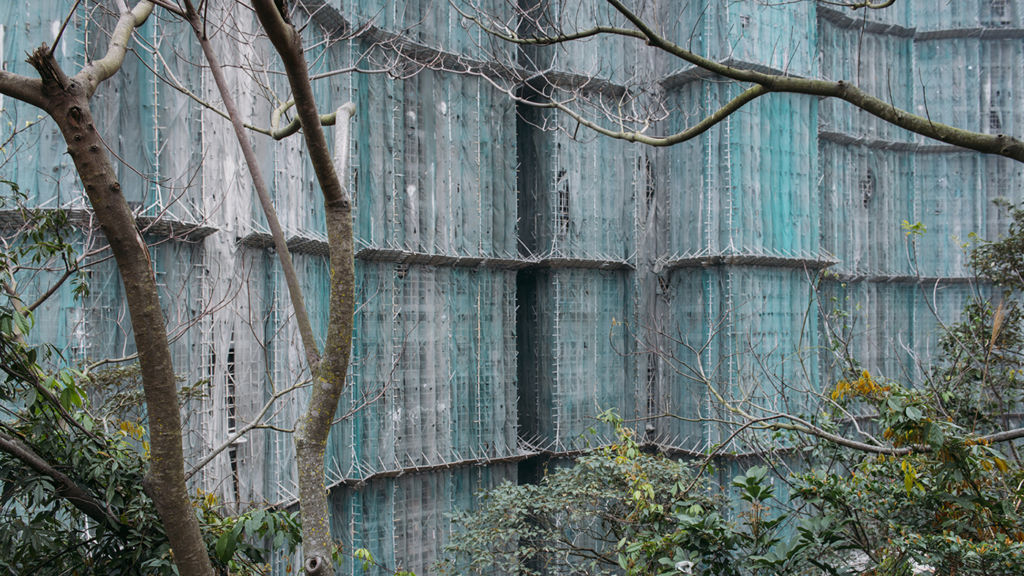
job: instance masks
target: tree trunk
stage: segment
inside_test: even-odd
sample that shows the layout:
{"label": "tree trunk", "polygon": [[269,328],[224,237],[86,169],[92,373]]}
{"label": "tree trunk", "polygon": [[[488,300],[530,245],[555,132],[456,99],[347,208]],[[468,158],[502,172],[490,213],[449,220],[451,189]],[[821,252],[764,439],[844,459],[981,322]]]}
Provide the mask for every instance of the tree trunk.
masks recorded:
{"label": "tree trunk", "polygon": [[[338,176],[324,135],[309,79],[300,36],[272,0],[253,0],[254,8],[261,23],[283,61],[309,153],[324,198],[331,267],[331,282],[327,339],[319,367],[313,367],[315,376],[309,406],[297,424],[295,439],[300,501],[303,529],[304,566],[308,574],[315,576],[333,575],[327,494],[324,485],[324,459],[327,440],[339,400],[345,384],[351,349],[355,288],[351,201]],[[343,130],[355,108],[348,106],[339,111],[338,128]]]}
{"label": "tree trunk", "polygon": [[174,560],[181,574],[211,576],[213,572],[195,513],[186,492],[180,416],[175,376],[155,279],[147,247],[136,227],[133,215],[123,195],[105,144],[96,130],[88,100],[99,81],[110,75],[105,68],[88,68],[71,79],[63,73],[47,46],[43,45],[30,55],[29,62],[40,74],[44,109],[56,122],[68,146],[68,150],[116,261],[124,286],[140,364],[150,432],[151,460],[144,487],[148,495],[153,499],[174,553]]}

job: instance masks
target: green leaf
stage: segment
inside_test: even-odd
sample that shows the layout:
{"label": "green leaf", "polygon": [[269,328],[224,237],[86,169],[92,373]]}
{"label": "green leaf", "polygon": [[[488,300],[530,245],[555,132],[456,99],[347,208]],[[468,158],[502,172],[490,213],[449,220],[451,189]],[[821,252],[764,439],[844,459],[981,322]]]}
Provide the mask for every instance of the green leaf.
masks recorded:
{"label": "green leaf", "polygon": [[64,388],[61,392],[59,398],[60,404],[64,409],[69,411],[71,410],[80,403],[77,393],[72,388]]}
{"label": "green leaf", "polygon": [[215,552],[216,556],[221,562],[226,563],[233,557],[237,544],[236,535],[232,532],[225,532],[217,541],[215,547]]}
{"label": "green leaf", "polygon": [[933,449],[939,449],[943,444],[945,440],[945,434],[940,426],[933,424],[928,426],[926,441]]}
{"label": "green leaf", "polygon": [[26,335],[30,332],[32,324],[32,317],[31,312],[26,312],[24,315],[17,311],[13,311],[12,317],[16,330],[23,335]]}

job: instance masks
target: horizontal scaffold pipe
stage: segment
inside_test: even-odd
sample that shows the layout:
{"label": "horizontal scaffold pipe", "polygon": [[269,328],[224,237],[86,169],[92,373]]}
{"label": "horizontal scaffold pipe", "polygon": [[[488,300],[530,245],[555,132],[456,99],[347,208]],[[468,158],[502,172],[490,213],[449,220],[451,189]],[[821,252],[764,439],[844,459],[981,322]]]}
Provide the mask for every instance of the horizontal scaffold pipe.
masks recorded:
{"label": "horizontal scaffold pipe", "polygon": [[[361,487],[375,480],[390,478],[397,478],[405,475],[447,470],[460,468],[481,466],[493,464],[520,462],[534,456],[535,452],[522,452],[516,454],[500,456],[465,458],[451,461],[425,465],[411,465],[372,473],[356,478],[345,478],[328,483],[325,487],[329,490],[340,487]],[[287,509],[300,504],[296,498],[273,505],[275,509]]]}
{"label": "horizontal scaffold pipe", "polygon": [[[200,222],[182,221],[167,215],[153,216],[146,216],[136,215],[135,220],[137,229],[144,234],[163,238],[181,239],[185,241],[194,242],[201,240],[219,230]],[[68,224],[84,230],[99,230],[99,226],[92,209],[83,208],[47,208],[33,209],[34,212],[51,213],[65,213]],[[19,228],[26,223],[25,214],[18,208],[8,210],[0,210],[0,229],[10,229]]]}
{"label": "horizontal scaffold pipe", "polygon": [[855,283],[859,282],[874,283],[917,284],[963,284],[986,283],[973,276],[922,276],[905,274],[863,273],[835,273],[823,277],[823,281],[829,281],[847,283]]}
{"label": "horizontal scaffold pipe", "polygon": [[718,254],[706,254],[663,259],[658,261],[655,266],[657,272],[686,268],[728,266],[739,266],[781,268],[793,268],[815,270],[823,269],[836,265],[839,261],[829,256],[793,256],[758,253],[722,253]]}
{"label": "horizontal scaffold pipe", "polygon": [[[636,267],[627,260],[595,258],[575,258],[547,255],[535,255],[512,258],[481,256],[456,256],[445,254],[419,252],[390,248],[367,247],[357,251],[354,257],[358,260],[413,265],[461,268],[477,268],[507,270],[538,269],[587,269],[610,270],[631,270]],[[322,238],[299,236],[290,237],[287,243],[291,252],[315,255],[326,255],[328,251],[328,243]],[[240,239],[239,243],[244,246],[261,249],[273,248],[269,234],[253,232]]]}

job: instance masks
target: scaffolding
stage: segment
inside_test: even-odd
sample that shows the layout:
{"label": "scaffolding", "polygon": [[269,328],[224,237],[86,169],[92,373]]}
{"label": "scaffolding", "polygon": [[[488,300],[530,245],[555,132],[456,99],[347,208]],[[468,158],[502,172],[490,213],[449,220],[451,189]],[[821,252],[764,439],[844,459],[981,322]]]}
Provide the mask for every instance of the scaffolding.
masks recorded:
{"label": "scaffolding", "polygon": [[[450,530],[445,513],[474,503],[472,490],[514,480],[535,455],[564,455],[607,440],[588,432],[605,409],[635,420],[671,413],[693,418],[720,416],[706,386],[711,383],[727,395],[797,412],[841,371],[826,352],[837,332],[829,317],[837,305],[849,314],[839,334],[871,373],[904,380],[920,376],[937,349],[937,324],[955,320],[965,300],[976,292],[961,245],[972,232],[995,239],[1009,224],[992,200],[1024,200],[1024,169],[1012,161],[965,152],[898,129],[839,101],[787,94],[768,94],[692,141],[657,150],[592,135],[564,114],[514,103],[483,77],[420,66],[416,74],[331,74],[315,84],[316,99],[325,112],[350,99],[357,104],[346,183],[353,196],[357,259],[356,318],[348,386],[329,440],[326,464],[334,530],[349,548],[366,547],[386,566],[428,573]],[[294,447],[288,433],[306,402],[309,376],[276,255],[230,127],[218,115],[154,78],[151,69],[176,79],[216,106],[220,100],[205,74],[189,62],[202,59],[188,30],[158,17],[139,31],[137,53],[94,99],[104,136],[120,159],[119,177],[149,241],[182,382],[202,382],[205,393],[186,406],[188,460],[193,466],[274,401],[267,421],[277,429],[255,429],[214,458],[191,482],[240,510],[255,503],[296,506]],[[890,9],[851,14],[811,2],[666,1],[643,3],[643,15],[656,19],[670,38],[711,59],[794,75],[848,80],[902,108],[973,131],[1019,134],[1024,98],[1021,4],[1004,0],[898,2]],[[338,33],[367,22],[450,61],[516,58],[516,49],[493,41],[438,1],[302,0],[314,19],[303,31],[314,75],[350,66],[371,50],[364,39]],[[625,38],[598,38],[521,53],[561,74],[595,76],[595,91],[614,95],[646,84],[668,114],[651,132],[671,133],[691,125],[737,95],[741,88]],[[325,336],[329,274],[322,199],[300,138],[253,140],[266,168],[318,338]],[[107,260],[90,267],[91,297],[76,303],[66,289],[39,311],[35,338],[56,344],[68,362],[127,356],[135,352],[116,270]],[[82,191],[54,125],[4,98],[0,105],[14,125],[33,124],[2,168],[2,177],[18,182],[35,206],[74,211],[81,246],[100,247]],[[19,56],[41,42],[65,15],[62,3],[16,1],[0,4],[0,56],[13,72],[31,74]],[[638,425],[645,440],[684,454],[705,453],[725,438],[718,425],[656,417]],[[57,58],[70,70],[94,55],[110,16],[82,5],[75,11]],[[245,114],[264,120],[272,112],[241,65],[267,60],[259,45],[240,47],[216,35]],[[581,23],[622,24],[604,2],[549,3]],[[223,15],[253,33],[258,26],[249,14]],[[287,95],[285,79],[272,75],[266,88]],[[40,292],[48,279],[39,276],[22,284]],[[486,0],[496,14],[510,9],[505,0]],[[909,235],[902,222],[927,228],[923,236]],[[805,393],[778,393],[798,381]]]}

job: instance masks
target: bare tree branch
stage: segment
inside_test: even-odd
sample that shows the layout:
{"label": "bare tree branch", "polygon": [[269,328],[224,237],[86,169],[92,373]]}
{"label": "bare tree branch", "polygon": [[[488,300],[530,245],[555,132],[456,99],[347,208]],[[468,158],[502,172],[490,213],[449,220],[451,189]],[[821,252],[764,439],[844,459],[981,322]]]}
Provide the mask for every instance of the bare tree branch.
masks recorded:
{"label": "bare tree branch", "polygon": [[[847,82],[798,77],[741,64],[728,64],[701,56],[669,40],[657,32],[652,24],[627,7],[622,0],[606,0],[633,28],[602,25],[591,26],[578,31],[556,31],[551,34],[522,35],[507,25],[459,8],[454,0],[449,0],[462,16],[495,38],[520,46],[549,46],[606,35],[634,38],[707,72],[732,81],[755,84],[695,125],[673,134],[654,136],[644,134],[647,124],[640,131],[623,128],[623,117],[610,114],[612,121],[621,124],[618,130],[609,128],[570,106],[575,98],[559,100],[548,93],[548,88],[561,88],[578,95],[585,83],[573,88],[553,70],[526,71],[516,66],[474,66],[463,60],[462,72],[480,75],[520,103],[558,109],[588,128],[608,137],[655,146],[669,146],[693,138],[755,98],[771,92],[799,94],[840,99],[891,124],[934,140],[984,153],[998,155],[1024,162],[1024,141],[1004,134],[987,134],[954,127],[906,111]],[[542,97],[540,101],[517,95],[514,87],[498,85],[498,80],[510,75]],[[451,58],[434,58],[428,63],[416,51],[400,50],[402,54],[428,67],[449,67]],[[841,6],[854,9],[862,8],[879,9],[892,5],[892,0],[879,1],[837,2]],[[529,22],[536,18],[521,10],[519,14]],[[538,81],[546,89],[537,89]]]}
{"label": "bare tree branch", "polygon": [[42,83],[40,79],[26,77],[4,70],[0,70],[0,93],[28,103],[41,109],[45,109],[46,100],[44,98],[42,92]]}
{"label": "bare tree branch", "polygon": [[891,6],[895,4],[895,0],[883,0],[876,3],[869,0],[862,0],[854,2],[846,2],[831,0],[818,0],[819,3],[823,4],[836,6],[856,10],[864,8],[874,10],[880,10]]}
{"label": "bare tree branch", "polygon": [[267,220],[287,285],[289,295],[298,325],[307,362],[314,372],[319,363],[320,357],[299,282],[283,230],[270,197],[270,193],[254,150],[231,94],[218,57],[204,31],[205,27],[201,18],[190,0],[185,1],[187,20],[195,34],[209,63],[211,72],[225,106],[237,139],[241,148],[262,208]]}
{"label": "bare tree branch", "polygon": [[[616,131],[605,128],[582,115],[561,102],[551,102],[547,104],[532,104],[541,107],[553,107],[565,113],[581,125],[607,137],[654,146],[670,146],[690,140],[702,134],[717,124],[721,122],[748,103],[770,92],[761,85],[755,85],[738,95],[725,105],[721,107],[698,123],[682,131],[666,137],[656,137],[648,136],[640,131]],[[517,97],[517,101],[523,100]]]}
{"label": "bare tree branch", "polygon": [[152,2],[142,1],[137,4],[133,10],[122,14],[117,23],[111,37],[106,54],[100,59],[87,64],[79,73],[75,75],[75,80],[86,86],[86,98],[90,98],[101,83],[109,78],[120,69],[126,55],[128,43],[135,28],[142,25],[151,13],[154,6]]}
{"label": "bare tree branch", "polygon": [[643,19],[624,5],[621,0],[606,0],[613,7],[642,33],[648,44],[703,69],[733,80],[758,84],[768,91],[804,94],[841,99],[885,121],[915,133],[949,144],[985,153],[999,155],[1024,163],[1024,141],[1001,134],[993,135],[974,132],[942,124],[897,108],[892,104],[871,95],[855,86],[843,81],[831,81],[801,78],[726,65],[698,55],[668,40],[659,34]]}
{"label": "bare tree branch", "polygon": [[222,443],[211,451],[192,467],[185,475],[186,481],[190,480],[194,475],[211,462],[217,456],[251,431],[259,428],[272,427],[264,424],[263,419],[277,400],[305,386],[308,382],[303,382],[279,391],[275,391],[270,398],[264,404],[256,415],[252,418],[250,422],[240,428]]}

